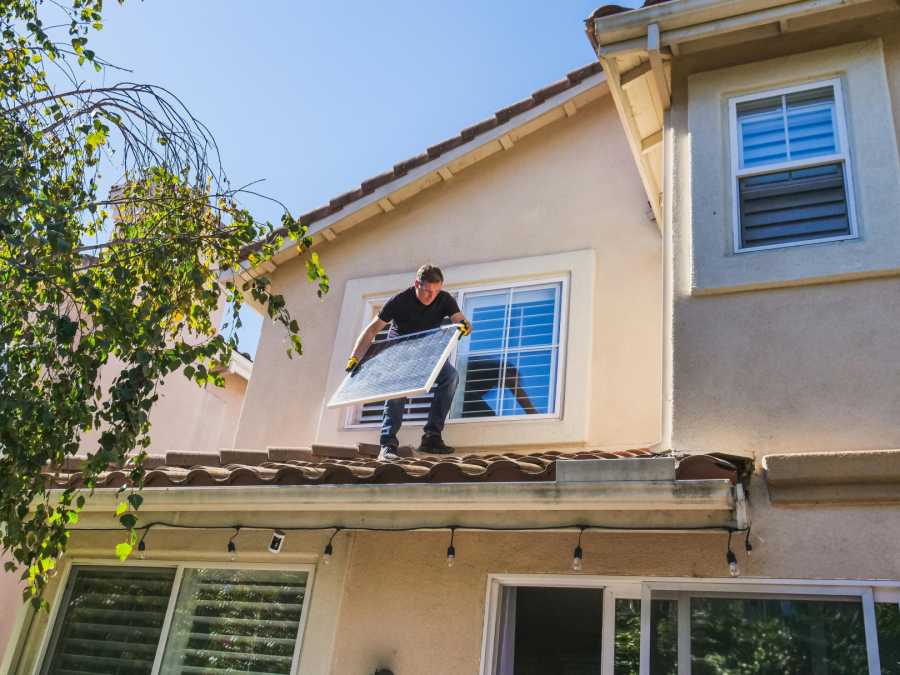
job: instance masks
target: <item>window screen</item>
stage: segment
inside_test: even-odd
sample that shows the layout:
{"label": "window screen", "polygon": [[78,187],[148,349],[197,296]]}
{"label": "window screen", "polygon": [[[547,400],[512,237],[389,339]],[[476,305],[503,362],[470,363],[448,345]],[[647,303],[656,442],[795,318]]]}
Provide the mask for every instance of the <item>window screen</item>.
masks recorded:
{"label": "window screen", "polygon": [[561,283],[467,293],[463,295],[463,312],[472,322],[474,330],[470,337],[461,341],[458,351],[457,366],[461,380],[452,410],[452,417],[460,418],[499,417],[555,413],[557,407],[556,394],[559,356],[560,310]]}
{"label": "window screen", "polygon": [[72,673],[91,673],[95,675],[143,675],[151,672],[175,576],[174,568],[110,568],[78,567],[73,570],[42,673],[49,675]]}
{"label": "window screen", "polygon": [[738,140],[736,210],[739,221],[739,250],[848,237],[853,233],[848,196],[846,149],[840,146],[834,84],[825,86],[740,102],[735,106]]}

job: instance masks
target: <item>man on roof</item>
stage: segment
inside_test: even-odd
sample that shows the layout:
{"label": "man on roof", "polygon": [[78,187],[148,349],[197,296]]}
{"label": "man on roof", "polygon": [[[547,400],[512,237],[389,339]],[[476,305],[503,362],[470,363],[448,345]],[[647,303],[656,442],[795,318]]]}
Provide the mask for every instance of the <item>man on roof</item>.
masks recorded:
{"label": "man on roof", "polygon": [[[462,336],[470,335],[471,326],[461,311],[452,295],[442,289],[444,279],[441,269],[426,263],[418,269],[413,286],[395,295],[386,302],[379,313],[359,336],[347,364],[347,372],[352,371],[364,356],[377,334],[390,324],[389,338],[439,328],[446,318],[459,325]],[[435,454],[448,454],[455,451],[443,441],[442,432],[459,379],[456,369],[448,362],[443,365],[432,388],[433,398],[418,451]],[[399,445],[397,434],[402,424],[406,398],[387,400],[384,406],[379,459],[388,460],[398,459],[397,449]]]}

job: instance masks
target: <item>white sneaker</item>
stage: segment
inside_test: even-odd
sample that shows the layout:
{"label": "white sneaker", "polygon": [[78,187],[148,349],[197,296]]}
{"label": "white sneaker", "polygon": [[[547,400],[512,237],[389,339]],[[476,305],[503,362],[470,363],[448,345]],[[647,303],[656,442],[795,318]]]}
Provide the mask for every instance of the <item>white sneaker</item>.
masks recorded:
{"label": "white sneaker", "polygon": [[397,448],[392,446],[384,445],[380,447],[380,451],[378,456],[378,460],[383,461],[390,461],[399,460],[400,457],[397,453]]}

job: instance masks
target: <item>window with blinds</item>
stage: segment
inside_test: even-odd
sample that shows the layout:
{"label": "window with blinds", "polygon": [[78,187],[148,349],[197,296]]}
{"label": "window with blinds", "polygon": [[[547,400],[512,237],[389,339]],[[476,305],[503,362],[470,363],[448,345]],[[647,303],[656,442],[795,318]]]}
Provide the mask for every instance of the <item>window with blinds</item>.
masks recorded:
{"label": "window with blinds", "polygon": [[306,574],[265,570],[238,569],[234,570],[192,569],[184,573],[165,650],[161,675],[185,675],[191,673],[240,672],[260,675],[290,674],[300,625],[306,585]]}
{"label": "window with blinds", "polygon": [[457,369],[460,375],[460,384],[451,411],[451,417],[457,419],[543,415],[555,414],[558,410],[557,391],[560,349],[562,282],[548,284],[528,285],[479,291],[467,291],[461,294],[461,309],[473,324],[473,334],[459,344],[457,358]]}
{"label": "window with blinds", "polygon": [[733,103],[733,127],[736,131],[735,184],[736,251],[775,247],[855,237],[846,139],[840,103],[839,81],[833,81],[757,96],[738,98]]}
{"label": "window with blinds", "polygon": [[151,673],[175,577],[175,568],[138,568],[76,567],[72,572],[56,623],[42,674],[51,675],[142,675]]}
{"label": "window with blinds", "polygon": [[[291,673],[299,656],[299,639],[308,575],[306,571],[281,571],[265,569],[233,569],[183,568],[180,577],[173,567],[144,568],[78,567],[73,569],[41,672],[48,675],[185,675],[195,673],[242,673],[274,675]],[[167,635],[162,635],[167,615],[171,616]]]}

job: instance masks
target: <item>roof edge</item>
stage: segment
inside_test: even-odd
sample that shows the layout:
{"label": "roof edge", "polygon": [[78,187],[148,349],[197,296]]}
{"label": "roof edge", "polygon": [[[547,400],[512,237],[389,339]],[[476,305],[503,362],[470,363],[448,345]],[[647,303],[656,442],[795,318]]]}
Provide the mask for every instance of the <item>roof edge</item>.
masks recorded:
{"label": "roof edge", "polygon": [[[395,165],[391,170],[362,182],[359,188],[331,200],[329,204],[299,217],[300,222],[308,226],[313,246],[336,239],[338,235],[364,221],[392,210],[428,187],[448,181],[459,172],[502,150],[514,147],[509,134],[519,131],[546,116],[557,115],[538,128],[575,114],[580,107],[587,105],[606,93],[606,77],[596,61],[568,74],[565,78],[537,91],[529,98],[497,111],[493,117],[465,129],[457,136],[432,146],[424,153]],[[246,259],[240,276],[245,279],[256,276],[256,272],[269,273],[277,266],[298,255],[297,245],[287,241],[270,262],[261,263],[260,270],[254,269]],[[584,98],[595,90],[597,94],[579,105],[575,100]],[[466,165],[454,171],[447,167],[455,162]],[[244,250],[248,256],[256,247],[252,245]],[[418,188],[416,183],[431,182]],[[275,234],[284,234],[280,229]]]}

